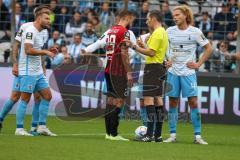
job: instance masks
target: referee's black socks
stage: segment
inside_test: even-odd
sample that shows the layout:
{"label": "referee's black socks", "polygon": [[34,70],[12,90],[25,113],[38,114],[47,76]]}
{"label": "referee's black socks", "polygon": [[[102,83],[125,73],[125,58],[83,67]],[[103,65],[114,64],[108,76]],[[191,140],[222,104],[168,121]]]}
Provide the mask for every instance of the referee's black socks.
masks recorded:
{"label": "referee's black socks", "polygon": [[155,128],[155,132],[154,134],[155,138],[161,137],[162,131],[162,127],[164,119],[164,110],[163,106],[155,106],[156,119]]}
{"label": "referee's black socks", "polygon": [[147,136],[152,137],[153,135],[154,124],[156,117],[155,106],[153,105],[148,105],[147,107],[146,105],[147,117]]}

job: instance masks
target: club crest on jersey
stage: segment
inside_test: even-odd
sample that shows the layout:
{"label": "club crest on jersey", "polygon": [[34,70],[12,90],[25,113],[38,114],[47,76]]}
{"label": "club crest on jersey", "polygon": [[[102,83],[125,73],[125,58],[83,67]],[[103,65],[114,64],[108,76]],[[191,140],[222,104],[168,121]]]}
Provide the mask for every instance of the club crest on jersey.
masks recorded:
{"label": "club crest on jersey", "polygon": [[21,31],[20,29],[17,33],[17,36],[21,37],[23,32],[22,28]]}
{"label": "club crest on jersey", "polygon": [[125,31],[124,38],[127,39],[125,38],[130,39],[130,34],[128,31],[126,33]]}
{"label": "club crest on jersey", "polygon": [[26,39],[32,40],[33,36],[33,33],[32,32],[28,32],[26,35]]}
{"label": "club crest on jersey", "polygon": [[29,85],[28,88],[30,90],[32,90],[32,85]]}

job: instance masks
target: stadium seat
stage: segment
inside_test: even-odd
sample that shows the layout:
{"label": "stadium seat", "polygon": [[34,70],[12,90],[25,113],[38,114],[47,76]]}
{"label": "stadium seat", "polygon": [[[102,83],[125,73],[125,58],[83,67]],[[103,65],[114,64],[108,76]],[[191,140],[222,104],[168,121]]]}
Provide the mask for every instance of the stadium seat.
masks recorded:
{"label": "stadium seat", "polygon": [[172,12],[173,8],[177,6],[178,5],[180,4],[176,1],[169,1],[169,7]]}
{"label": "stadium seat", "polygon": [[189,1],[187,2],[188,4],[191,8],[194,15],[199,14],[199,4],[195,1]]}

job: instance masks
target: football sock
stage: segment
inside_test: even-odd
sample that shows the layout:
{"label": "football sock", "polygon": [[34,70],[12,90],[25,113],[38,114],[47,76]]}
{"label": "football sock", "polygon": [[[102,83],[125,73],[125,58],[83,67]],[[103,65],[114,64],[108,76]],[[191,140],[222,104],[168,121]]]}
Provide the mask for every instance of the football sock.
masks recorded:
{"label": "football sock", "polygon": [[194,135],[200,135],[201,133],[201,116],[199,112],[199,109],[197,108],[191,108],[190,114],[191,116],[191,121],[194,128]]}
{"label": "football sock", "polygon": [[111,133],[111,118],[110,120],[111,116],[111,113],[113,110],[114,109],[112,105],[108,104],[106,104],[105,114],[104,119],[105,117],[105,124],[106,132],[109,136]]}
{"label": "football sock", "polygon": [[119,107],[115,107],[115,108],[112,115],[112,130],[111,135],[113,136],[117,136],[118,134],[119,119],[119,114],[121,110]]}
{"label": "football sock", "polygon": [[13,106],[16,102],[15,102],[10,99],[8,99],[3,106],[2,110],[0,114],[0,122],[3,122],[4,119],[8,113],[9,113]]}
{"label": "football sock", "polygon": [[32,129],[30,130],[34,131],[38,124],[39,118],[39,108],[40,102],[35,102],[34,107],[33,105],[32,116],[32,121],[31,126],[32,124]]}
{"label": "football sock", "polygon": [[145,105],[144,107],[140,107],[140,114],[143,125],[147,127],[147,113]]}
{"label": "football sock", "polygon": [[153,136],[154,123],[156,118],[155,107],[152,105],[148,105],[147,107],[146,105],[147,117],[147,132],[146,134],[151,137]]}
{"label": "football sock", "polygon": [[46,125],[46,122],[48,114],[49,104],[50,102],[44,99],[42,99],[39,106],[39,125]]}
{"label": "football sock", "polygon": [[23,128],[24,119],[27,106],[27,104],[24,100],[20,100],[19,104],[18,104],[16,112],[16,116],[17,128]]}
{"label": "football sock", "polygon": [[164,117],[164,110],[163,106],[156,106],[155,109],[156,115],[155,130],[155,138],[161,137],[162,132],[162,128]]}
{"label": "football sock", "polygon": [[176,133],[176,130],[178,118],[178,112],[177,107],[170,107],[169,109],[168,116],[168,120],[170,133]]}

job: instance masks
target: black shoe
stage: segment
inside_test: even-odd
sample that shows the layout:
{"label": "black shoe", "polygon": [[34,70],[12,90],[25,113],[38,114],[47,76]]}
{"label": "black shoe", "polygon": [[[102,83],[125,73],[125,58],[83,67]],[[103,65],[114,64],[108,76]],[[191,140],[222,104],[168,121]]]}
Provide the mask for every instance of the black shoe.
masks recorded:
{"label": "black shoe", "polygon": [[138,140],[141,142],[151,142],[153,140],[150,136],[146,135],[142,137]]}
{"label": "black shoe", "polygon": [[156,139],[155,137],[155,142],[162,143],[163,141],[162,137],[157,137]]}

